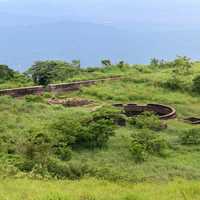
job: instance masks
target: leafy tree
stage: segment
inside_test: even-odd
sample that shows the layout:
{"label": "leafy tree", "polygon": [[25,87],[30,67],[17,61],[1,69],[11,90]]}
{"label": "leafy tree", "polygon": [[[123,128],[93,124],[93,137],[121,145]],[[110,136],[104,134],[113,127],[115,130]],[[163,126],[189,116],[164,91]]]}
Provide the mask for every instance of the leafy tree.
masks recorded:
{"label": "leafy tree", "polygon": [[7,65],[0,65],[0,80],[4,80],[2,81],[8,80],[12,80],[10,79],[14,78],[15,73],[14,70],[10,69]]}
{"label": "leafy tree", "polygon": [[150,65],[154,67],[158,67],[160,64],[160,60],[155,58],[152,58],[150,62]]}
{"label": "leafy tree", "polygon": [[192,87],[194,91],[200,94],[200,75],[196,76],[193,80],[193,82]]}
{"label": "leafy tree", "polygon": [[112,135],[114,135],[115,124],[115,120],[117,117],[117,112],[119,113],[120,111],[113,111],[113,109],[103,107],[98,109],[91,114],[83,112],[73,112],[69,114],[63,114],[54,121],[50,126],[50,130],[56,133],[54,138],[58,141],[56,145],[65,144],[72,148],[79,147],[94,148],[98,148],[104,146]]}
{"label": "leafy tree", "polygon": [[130,123],[136,127],[137,128],[142,129],[146,128],[144,129],[150,129],[154,131],[161,131],[161,130],[166,128],[166,124],[165,124],[159,119],[160,118],[153,113],[151,112],[144,112],[144,113],[134,118],[130,119]]}
{"label": "leafy tree", "polygon": [[118,61],[120,62],[116,65],[121,69],[124,68],[125,64],[124,61]]}
{"label": "leafy tree", "polygon": [[76,61],[73,61],[73,63],[69,63],[61,61],[37,61],[39,62],[35,62],[31,68],[25,73],[30,76],[31,76],[34,82],[35,83],[41,85],[47,85],[55,81],[63,81],[71,77],[75,74],[78,73],[80,65],[80,62]]}
{"label": "leafy tree", "polygon": [[166,140],[160,136],[152,132],[147,129],[144,129],[140,132],[132,134],[132,139],[130,147],[130,150],[136,162],[140,162],[145,160],[148,156],[149,155],[153,155],[164,156],[165,154],[165,150],[168,146],[168,144]]}
{"label": "leafy tree", "polygon": [[104,60],[101,61],[101,62],[103,66],[111,66],[112,64],[110,60],[106,59]]}
{"label": "leafy tree", "polygon": [[188,74],[190,71],[192,67],[192,64],[191,59],[185,56],[177,56],[177,57],[173,62],[172,64],[174,68],[173,73],[177,75],[178,74]]}
{"label": "leafy tree", "polygon": [[77,67],[75,68],[80,68],[81,67],[81,63],[80,60],[72,60],[72,66]]}

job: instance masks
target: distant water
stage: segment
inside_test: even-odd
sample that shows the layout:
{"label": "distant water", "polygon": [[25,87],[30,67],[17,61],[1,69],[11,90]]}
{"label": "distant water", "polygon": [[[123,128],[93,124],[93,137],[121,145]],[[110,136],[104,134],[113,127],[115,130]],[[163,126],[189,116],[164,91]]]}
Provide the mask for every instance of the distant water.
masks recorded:
{"label": "distant water", "polygon": [[20,26],[5,27],[0,29],[0,63],[7,64],[16,70],[23,71],[29,67],[33,62],[38,60],[55,59],[67,60],[80,59],[83,66],[93,66],[100,65],[101,59],[108,58],[115,62],[123,60],[129,63],[147,63],[150,59],[154,57],[166,59],[172,59],[177,55],[186,55],[194,59],[200,59],[200,39],[199,41],[200,30],[182,31],[151,31],[151,29],[143,30],[137,30],[137,29],[130,31],[121,30],[106,26],[84,23],[63,22],[61,23],[51,23],[44,25]]}

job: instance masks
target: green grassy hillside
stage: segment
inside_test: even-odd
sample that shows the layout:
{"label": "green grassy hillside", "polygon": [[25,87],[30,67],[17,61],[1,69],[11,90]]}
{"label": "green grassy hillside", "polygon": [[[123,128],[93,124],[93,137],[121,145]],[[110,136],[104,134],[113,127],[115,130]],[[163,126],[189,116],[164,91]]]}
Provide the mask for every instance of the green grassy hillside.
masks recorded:
{"label": "green grassy hillside", "polygon": [[[121,66],[114,66],[74,75],[70,80],[74,80],[101,77],[107,77],[113,75],[121,75],[124,79],[117,81],[110,81],[83,88],[79,91],[59,94],[51,94],[47,93],[40,97],[28,96],[17,99],[5,96],[0,97],[0,130],[1,134],[0,141],[0,176],[7,179],[1,181],[0,188],[1,199],[61,199],[78,199],[82,200],[109,199],[122,199],[126,200],[141,199],[199,199],[198,185],[200,178],[200,159],[199,155],[200,147],[200,129],[198,125],[190,125],[183,120],[187,117],[200,117],[200,98],[198,90],[198,84],[194,85],[194,78],[200,74],[200,63],[192,63],[190,68],[184,69],[185,63],[178,63],[174,62],[163,64],[144,66],[140,65],[134,66],[125,65]],[[97,136],[97,140],[93,141],[97,132],[106,134],[111,131],[106,123],[96,120],[95,116],[100,114],[94,112],[103,105],[108,106],[114,103],[136,103],[140,104],[155,103],[170,105],[177,110],[177,118],[159,123],[165,123],[168,128],[159,130],[151,130],[151,127],[139,128],[130,122],[124,127],[113,127],[114,134],[110,134],[103,145],[88,148],[88,144],[97,145],[101,137]],[[167,144],[164,155],[149,153],[142,162],[137,162],[129,147],[133,144],[133,134],[143,134],[146,132],[163,139]],[[49,105],[47,102],[49,98],[65,99],[70,98],[80,98],[93,100],[92,104],[82,107],[67,108],[61,105]],[[57,147],[54,142],[65,133],[65,141],[62,147],[62,152],[56,154],[51,152],[53,148]],[[51,179],[70,179],[82,181],[55,181]],[[142,121],[142,125],[146,126],[148,118]],[[23,178],[41,179],[41,181],[28,180]],[[60,155],[67,155],[67,159],[61,159]],[[76,144],[72,139],[80,137]],[[160,148],[161,143],[157,143],[156,150]],[[41,135],[45,137],[43,141],[39,140]],[[83,143],[87,139],[89,143]],[[93,120],[91,124],[87,122]],[[82,128],[81,123],[85,123]]]}
{"label": "green grassy hillside", "polygon": [[95,179],[87,179],[79,181],[44,181],[21,179],[10,179],[1,181],[0,186],[0,199],[5,200],[9,199],[16,200],[109,200],[165,200],[198,200],[200,193],[199,182],[178,180],[168,183],[162,184],[164,183],[144,183],[136,184],[120,183],[122,184],[111,183],[107,181],[99,181]]}

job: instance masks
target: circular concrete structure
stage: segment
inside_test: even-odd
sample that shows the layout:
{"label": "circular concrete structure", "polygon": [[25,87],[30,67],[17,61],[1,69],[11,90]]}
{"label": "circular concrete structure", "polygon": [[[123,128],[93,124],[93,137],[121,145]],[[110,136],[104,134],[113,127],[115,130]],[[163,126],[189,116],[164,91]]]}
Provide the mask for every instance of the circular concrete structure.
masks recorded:
{"label": "circular concrete structure", "polygon": [[49,99],[48,102],[50,105],[54,104],[58,105],[62,105],[66,107],[76,107],[88,105],[92,103],[92,101],[85,99],[81,99],[72,98],[68,99]]}
{"label": "circular concrete structure", "polygon": [[185,118],[184,121],[191,124],[195,125],[199,125],[200,123],[200,118],[192,117],[188,117],[190,118]]}
{"label": "circular concrete structure", "polygon": [[164,120],[176,118],[176,110],[173,108],[169,106],[157,104],[138,105],[136,105],[138,104],[114,104],[113,106],[123,109],[124,114],[130,117],[136,116],[142,114],[144,112],[152,112],[156,114],[159,118]]}

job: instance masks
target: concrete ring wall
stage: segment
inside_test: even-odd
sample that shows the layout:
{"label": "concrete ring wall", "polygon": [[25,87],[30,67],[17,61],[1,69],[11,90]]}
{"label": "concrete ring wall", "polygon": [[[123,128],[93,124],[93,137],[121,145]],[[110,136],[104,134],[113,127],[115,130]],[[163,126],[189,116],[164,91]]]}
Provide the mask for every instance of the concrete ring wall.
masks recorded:
{"label": "concrete ring wall", "polygon": [[150,112],[154,112],[155,114],[159,116],[160,119],[164,119],[163,120],[176,118],[176,110],[173,108],[169,106],[158,104],[149,104],[145,105],[129,104],[114,104],[115,107],[119,107],[119,108],[123,109],[124,113],[129,117],[136,116],[146,111]]}

